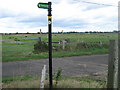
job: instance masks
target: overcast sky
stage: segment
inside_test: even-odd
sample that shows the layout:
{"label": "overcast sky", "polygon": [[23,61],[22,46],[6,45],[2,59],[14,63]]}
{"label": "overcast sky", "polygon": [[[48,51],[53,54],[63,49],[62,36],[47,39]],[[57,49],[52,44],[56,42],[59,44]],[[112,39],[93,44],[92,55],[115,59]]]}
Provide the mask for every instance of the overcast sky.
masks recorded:
{"label": "overcast sky", "polygon": [[50,1],[52,2],[52,6],[53,24],[53,32],[56,32],[64,30],[64,32],[69,31],[76,31],[80,32],[89,31],[109,31],[118,30],[118,0],[75,0],[0,0],[0,33],[4,33],[23,32],[23,33],[30,32],[39,32],[41,28],[42,32],[46,32],[48,31],[47,26],[47,17],[48,11],[45,9],[41,9],[37,7],[37,4],[40,2],[46,2]]}

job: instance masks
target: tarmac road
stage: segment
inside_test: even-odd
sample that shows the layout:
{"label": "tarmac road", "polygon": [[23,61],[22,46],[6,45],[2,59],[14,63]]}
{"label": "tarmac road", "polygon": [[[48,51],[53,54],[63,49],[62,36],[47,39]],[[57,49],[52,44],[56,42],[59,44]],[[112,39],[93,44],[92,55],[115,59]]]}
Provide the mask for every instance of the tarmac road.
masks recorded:
{"label": "tarmac road", "polygon": [[[73,77],[77,77],[87,75],[91,75],[98,76],[96,75],[100,76],[100,75],[104,76],[106,74],[108,66],[107,63],[108,65],[108,56],[107,54],[105,55],[100,55],[84,56],[77,56],[71,57],[57,58],[53,58],[53,73],[58,70],[59,67],[62,68],[63,72],[62,71],[62,76]],[[26,75],[41,76],[41,72],[44,65],[47,65],[47,73],[49,72],[48,65],[49,62],[48,59],[42,59],[38,60],[34,60],[24,61],[6,62],[2,63],[2,75],[3,77],[16,76]]]}

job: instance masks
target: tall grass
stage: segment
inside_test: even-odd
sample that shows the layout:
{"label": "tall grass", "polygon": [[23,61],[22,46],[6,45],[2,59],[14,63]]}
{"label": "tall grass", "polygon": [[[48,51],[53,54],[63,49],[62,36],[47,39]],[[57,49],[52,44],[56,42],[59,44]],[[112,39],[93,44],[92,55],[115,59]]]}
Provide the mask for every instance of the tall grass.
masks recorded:
{"label": "tall grass", "polygon": [[[85,77],[75,77],[71,78],[67,77],[63,78],[65,77],[61,77],[57,83],[57,84],[56,86],[56,81],[57,80],[53,79],[53,88],[106,88],[106,81],[102,80]],[[14,80],[9,78],[8,80],[8,78],[3,80],[3,88],[39,88],[40,86],[40,78],[36,77],[26,76],[22,76],[24,77],[18,77],[20,78],[16,77],[13,78],[15,78]],[[49,83],[47,79],[45,82],[45,88],[49,88]],[[9,81],[6,81],[7,80]]]}

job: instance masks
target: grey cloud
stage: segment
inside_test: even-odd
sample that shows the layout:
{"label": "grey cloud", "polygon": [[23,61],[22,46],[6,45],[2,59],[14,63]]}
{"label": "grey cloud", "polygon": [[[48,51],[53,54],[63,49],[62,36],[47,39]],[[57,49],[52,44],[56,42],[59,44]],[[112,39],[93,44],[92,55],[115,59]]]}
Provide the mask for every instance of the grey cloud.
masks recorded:
{"label": "grey cloud", "polygon": [[5,9],[1,8],[0,11],[0,18],[6,18],[11,17],[15,17],[17,15],[15,13],[7,9]]}
{"label": "grey cloud", "polygon": [[58,27],[69,27],[80,28],[86,26],[84,25],[88,25],[88,23],[81,19],[76,19],[70,20],[66,20],[60,19],[62,20],[53,20],[53,26]]}

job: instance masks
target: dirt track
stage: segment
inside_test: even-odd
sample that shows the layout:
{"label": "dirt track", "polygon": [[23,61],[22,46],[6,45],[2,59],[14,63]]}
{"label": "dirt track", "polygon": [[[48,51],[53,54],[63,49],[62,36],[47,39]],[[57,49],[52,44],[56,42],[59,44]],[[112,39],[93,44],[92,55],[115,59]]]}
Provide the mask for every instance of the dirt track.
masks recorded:
{"label": "dirt track", "polygon": [[[83,75],[93,75],[98,76],[102,75],[102,76],[106,75],[108,60],[108,55],[94,55],[90,56],[78,56],[72,57],[58,58],[54,58],[53,61],[53,74],[60,66],[63,70],[63,71],[62,75],[64,76],[68,76],[73,77],[71,76],[77,77]],[[3,77],[14,76],[28,75],[41,76],[41,71],[45,63],[47,66],[47,73],[48,71],[48,59],[42,59],[40,60],[34,60],[24,61],[8,62],[2,64],[2,68],[3,72],[2,73]]]}

